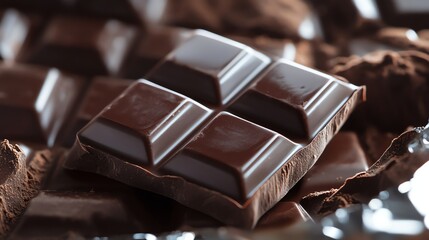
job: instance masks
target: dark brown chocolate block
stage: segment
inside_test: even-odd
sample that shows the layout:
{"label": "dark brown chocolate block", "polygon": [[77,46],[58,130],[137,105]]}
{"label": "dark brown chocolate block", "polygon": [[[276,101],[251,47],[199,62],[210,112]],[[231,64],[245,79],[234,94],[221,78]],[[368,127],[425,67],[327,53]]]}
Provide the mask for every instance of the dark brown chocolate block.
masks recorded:
{"label": "dark brown chocolate block", "polygon": [[170,160],[165,163],[160,169],[181,177],[202,186],[218,191],[232,198],[241,203],[243,203],[250,199],[266,180],[278,170],[280,166],[284,165],[288,159],[300,149],[299,145],[275,133],[227,113],[222,112],[189,142],[182,151]]}
{"label": "dark brown chocolate block", "polygon": [[117,74],[124,58],[135,36],[135,29],[116,20],[105,20],[64,16],[53,18],[46,27],[41,37],[26,58],[25,61],[36,64],[58,67],[65,70],[87,75],[104,74]]}
{"label": "dark brown chocolate block", "polygon": [[76,133],[82,128],[105,107],[113,100],[121,94],[125,89],[131,85],[134,81],[127,79],[120,79],[104,77],[96,77],[92,79],[92,80],[90,85],[87,90],[84,98],[81,103],[79,108],[75,116],[74,123],[69,132],[66,145],[72,145],[75,139]]}
{"label": "dark brown chocolate block", "polygon": [[88,89],[85,97],[81,105],[81,107],[77,115],[80,121],[85,122],[82,127],[105,108],[109,103],[117,97],[127,88],[135,81],[124,79],[111,79],[104,77],[95,77],[92,81]]}
{"label": "dark brown chocolate block", "polygon": [[112,151],[118,156],[127,159],[135,164],[149,167],[155,165],[160,161],[175,148],[203,121],[207,118],[211,111],[205,107],[183,96],[159,86],[145,80],[140,80],[129,88],[115,101],[111,104],[93,121],[79,133],[80,139],[88,144],[94,144],[108,152]]}
{"label": "dark brown chocolate block", "polygon": [[251,88],[244,93],[237,101],[232,104],[231,110],[238,115],[283,134],[284,136],[307,140],[312,139],[325,125],[350,97],[350,89],[346,84],[339,81],[330,76],[310,69],[298,64],[284,60],[280,60],[270,66],[268,70],[264,72]]}
{"label": "dark brown chocolate block", "polygon": [[138,41],[136,45],[128,56],[121,71],[121,76],[133,79],[138,79],[143,77],[159,62],[191,35],[192,31],[188,29],[175,27],[151,27],[142,33],[143,36]]}
{"label": "dark brown chocolate block", "polygon": [[250,81],[268,65],[270,61],[268,57],[246,46],[215,34],[201,30],[194,31],[194,35],[168,55],[165,60],[156,67],[146,76],[149,80],[173,90],[186,95],[200,102],[217,105],[225,104],[247,85]]}
{"label": "dark brown chocolate block", "polygon": [[50,146],[54,144],[58,135],[59,131],[65,120],[67,115],[75,103],[78,94],[82,86],[82,80],[71,76],[65,75],[56,69],[49,69],[41,67],[32,67],[24,65],[12,65],[0,64],[0,124],[5,127],[0,128],[0,137],[13,140],[32,141],[42,142]]}

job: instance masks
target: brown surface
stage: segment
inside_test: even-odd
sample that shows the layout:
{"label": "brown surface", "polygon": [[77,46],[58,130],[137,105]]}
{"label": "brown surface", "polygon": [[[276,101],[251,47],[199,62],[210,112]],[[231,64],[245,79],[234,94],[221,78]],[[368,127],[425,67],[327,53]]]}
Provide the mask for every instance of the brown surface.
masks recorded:
{"label": "brown surface", "polygon": [[2,173],[2,177],[6,177],[0,185],[0,237],[4,237],[18,217],[25,208],[28,202],[35,196],[36,196],[44,175],[47,170],[53,154],[49,151],[43,151],[36,153],[31,161],[26,166],[26,157],[18,145],[11,145],[6,139],[0,143],[0,164],[3,167],[7,167],[7,171]]}
{"label": "brown surface", "polygon": [[342,76],[357,85],[367,85],[367,102],[358,107],[352,118],[352,122],[355,128],[360,129],[367,127],[370,124],[374,124],[377,128],[381,130],[399,133],[403,131],[409,126],[418,126],[426,124],[429,117],[429,55],[415,51],[404,51],[400,52],[386,51],[377,51],[361,57],[354,56],[344,59],[332,69],[332,73]]}

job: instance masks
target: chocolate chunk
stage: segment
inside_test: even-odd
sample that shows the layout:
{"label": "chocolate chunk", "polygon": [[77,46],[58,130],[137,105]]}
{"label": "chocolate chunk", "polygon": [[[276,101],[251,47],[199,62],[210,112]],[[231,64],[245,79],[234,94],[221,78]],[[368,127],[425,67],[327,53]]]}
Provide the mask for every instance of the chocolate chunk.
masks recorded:
{"label": "chocolate chunk", "polygon": [[368,169],[368,163],[364,152],[355,133],[351,132],[340,132],[336,135],[335,135],[322,154],[319,159],[315,164],[297,184],[286,197],[286,200],[299,202],[301,198],[311,193],[340,187],[343,184],[344,180]]}
{"label": "chocolate chunk", "polygon": [[191,35],[192,31],[184,28],[168,27],[153,27],[146,30],[142,35],[143,35],[129,55],[123,66],[121,73],[122,76],[127,78],[138,79],[144,76],[159,62]]}
{"label": "chocolate chunk", "polygon": [[115,20],[102,20],[61,16],[63,17],[56,17],[50,21],[43,34],[40,40],[33,48],[26,61],[30,63],[57,67],[65,70],[87,75],[102,74],[117,74],[124,58],[135,36],[135,29],[120,22]]}
{"label": "chocolate chunk", "polygon": [[107,111],[103,111],[93,122],[82,130],[79,135],[83,143],[96,145],[107,152],[115,152],[116,156],[125,158],[136,164],[143,166],[150,167],[157,164],[171,151],[179,146],[186,137],[203,121],[207,118],[210,111],[201,105],[181,95],[176,94],[168,90],[147,81],[139,81],[128,89],[117,100],[107,107]]}
{"label": "chocolate chunk", "polygon": [[318,72],[312,71],[300,65],[297,65],[287,61],[281,60],[272,65],[249,90],[244,93],[231,107],[232,111],[237,114],[257,123],[277,131],[285,136],[307,140],[311,140],[347,100],[351,96],[348,87],[330,76]]}
{"label": "chocolate chunk", "polygon": [[90,84],[78,110],[75,117],[73,126],[72,126],[65,143],[67,146],[71,146],[75,139],[76,133],[82,128],[93,118],[105,107],[113,100],[121,94],[126,88],[130,86],[133,81],[126,79],[120,79],[104,77],[96,77],[92,79],[91,84]]}
{"label": "chocolate chunk", "polygon": [[12,65],[0,64],[0,124],[5,127],[0,128],[0,137],[17,140],[41,142],[51,146],[55,143],[60,129],[66,120],[66,117],[74,104],[79,91],[82,85],[82,80],[71,76],[65,75],[56,69],[48,69],[40,67],[20,65]]}
{"label": "chocolate chunk", "polygon": [[[224,223],[242,227],[250,227],[255,225],[260,216],[284,196],[291,187],[300,179],[321,153],[326,143],[339,128],[352,108],[362,96],[361,89],[339,81],[329,76],[317,73],[292,63],[280,62],[275,66],[284,66],[300,82],[308,79],[321,80],[317,86],[311,85],[311,96],[325,94],[323,89],[335,96],[336,105],[328,100],[323,117],[316,133],[304,143],[296,143],[276,133],[223,111],[222,107],[216,108],[214,112],[183,96],[144,80],[138,81],[117,98],[81,131],[70,155],[64,165],[68,168],[98,173],[131,185],[170,197],[185,205],[205,213]],[[298,99],[303,96],[293,95]],[[315,104],[315,109],[321,106]],[[280,93],[273,90],[273,94]],[[218,211],[220,207],[225,211]]]}
{"label": "chocolate chunk", "polygon": [[196,100],[204,103],[221,105],[226,103],[268,65],[270,61],[267,57],[246,46],[212,33],[200,30],[194,32],[194,35],[168,55],[164,61],[162,62],[147,75],[147,79],[170,89],[186,95]]}
{"label": "chocolate chunk", "polygon": [[353,56],[344,60],[333,68],[332,73],[342,76],[357,85],[367,85],[367,102],[361,105],[352,117],[350,125],[357,129],[361,129],[366,128],[369,124],[373,124],[378,128],[384,131],[400,133],[407,127],[411,125],[416,126],[421,125],[426,123],[429,117],[429,99],[427,79],[429,79],[429,55],[415,51],[404,51],[400,52],[384,51],[380,51],[368,54],[362,57]]}
{"label": "chocolate chunk", "polygon": [[221,113],[189,142],[181,152],[163,165],[161,169],[168,172],[182,177],[201,186],[218,191],[242,203],[250,199],[266,180],[268,175],[270,176],[276,172],[280,166],[284,165],[286,160],[296,153],[300,147],[291,141],[263,128],[226,113]]}

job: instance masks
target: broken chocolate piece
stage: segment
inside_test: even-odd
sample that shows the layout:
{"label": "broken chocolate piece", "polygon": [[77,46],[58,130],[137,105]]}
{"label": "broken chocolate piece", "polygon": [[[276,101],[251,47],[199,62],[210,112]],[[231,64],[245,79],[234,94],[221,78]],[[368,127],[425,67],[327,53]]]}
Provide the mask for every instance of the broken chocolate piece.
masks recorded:
{"label": "broken chocolate piece", "polygon": [[[317,121],[319,125],[314,125],[314,135],[304,141],[296,143],[272,131],[223,111],[221,106],[211,111],[186,97],[144,80],[137,81],[107,107],[79,133],[71,154],[65,163],[66,168],[75,169],[97,173],[133,186],[152,191],[174,199],[185,205],[205,213],[225,223],[242,227],[253,227],[261,215],[282,198],[313,164],[332,135],[338,130],[353,107],[362,96],[361,89],[292,63],[281,61],[275,65],[289,70],[293,79],[284,79],[287,83],[311,80],[318,82],[309,86],[310,92],[304,91],[291,92],[290,97],[294,99],[301,99],[300,93],[310,94],[313,102],[309,122],[315,124],[317,114],[321,114],[324,121]],[[277,84],[266,86],[274,95],[287,89],[277,90]],[[273,78],[279,85],[282,80]],[[325,96],[329,92],[333,99]],[[326,104],[318,105],[326,99]],[[226,210],[218,211],[219,207]],[[317,109],[323,105],[323,109]]]}
{"label": "broken chocolate piece", "polygon": [[334,136],[316,163],[303,177],[285,198],[288,201],[294,201],[299,202],[301,198],[311,193],[340,187],[344,182],[344,180],[368,169],[368,163],[364,152],[360,145],[357,135],[353,132],[340,132]]}
{"label": "broken chocolate piece", "polygon": [[113,151],[117,157],[123,157],[129,161],[139,165],[150,167],[156,165],[176,148],[179,147],[189,134],[199,126],[199,124],[207,118],[211,111],[203,106],[181,95],[175,93],[145,80],[140,80],[129,88],[115,101],[111,104],[93,121],[79,133],[82,143],[89,144],[94,144],[108,152]]}

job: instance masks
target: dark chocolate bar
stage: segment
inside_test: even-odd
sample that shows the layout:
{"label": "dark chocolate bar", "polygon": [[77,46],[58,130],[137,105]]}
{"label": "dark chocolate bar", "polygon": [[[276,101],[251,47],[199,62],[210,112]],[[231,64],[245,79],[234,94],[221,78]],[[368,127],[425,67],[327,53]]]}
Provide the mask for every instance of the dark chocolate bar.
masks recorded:
{"label": "dark chocolate bar", "polygon": [[116,20],[107,20],[84,18],[79,18],[67,16],[59,16],[52,19],[47,26],[38,42],[34,43],[30,52],[23,61],[30,63],[51,66],[81,74],[87,75],[106,74],[118,74],[121,65],[135,37],[136,29]]}
{"label": "dark chocolate bar", "polygon": [[[227,224],[244,227],[254,226],[261,215],[282,198],[314,163],[328,141],[344,122],[350,111],[362,96],[362,89],[340,81],[332,77],[284,60],[277,61],[255,78],[268,63],[268,58],[245,46],[210,33],[197,31],[194,36],[175,50],[149,74],[149,78],[185,94],[189,94],[204,103],[210,104],[206,107],[185,96],[145,80],[139,80],[126,90],[79,132],[77,140],[70,155],[64,165],[69,168],[98,173],[125,183],[170,197],[189,207],[199,210]],[[227,111],[230,107],[239,115],[234,115]],[[257,110],[263,117],[254,119]],[[217,57],[208,60],[207,53]],[[205,48],[212,45],[216,51]],[[260,122],[263,126],[248,121]],[[196,89],[195,82],[201,82]],[[295,130],[297,124],[300,128]]]}
{"label": "dark chocolate bar", "polygon": [[57,139],[59,131],[65,122],[69,113],[76,102],[78,94],[82,87],[82,80],[73,76],[63,74],[59,70],[33,66],[0,64],[0,125],[9,127],[0,127],[0,138],[9,138],[15,140],[41,142],[49,146],[53,146]]}

